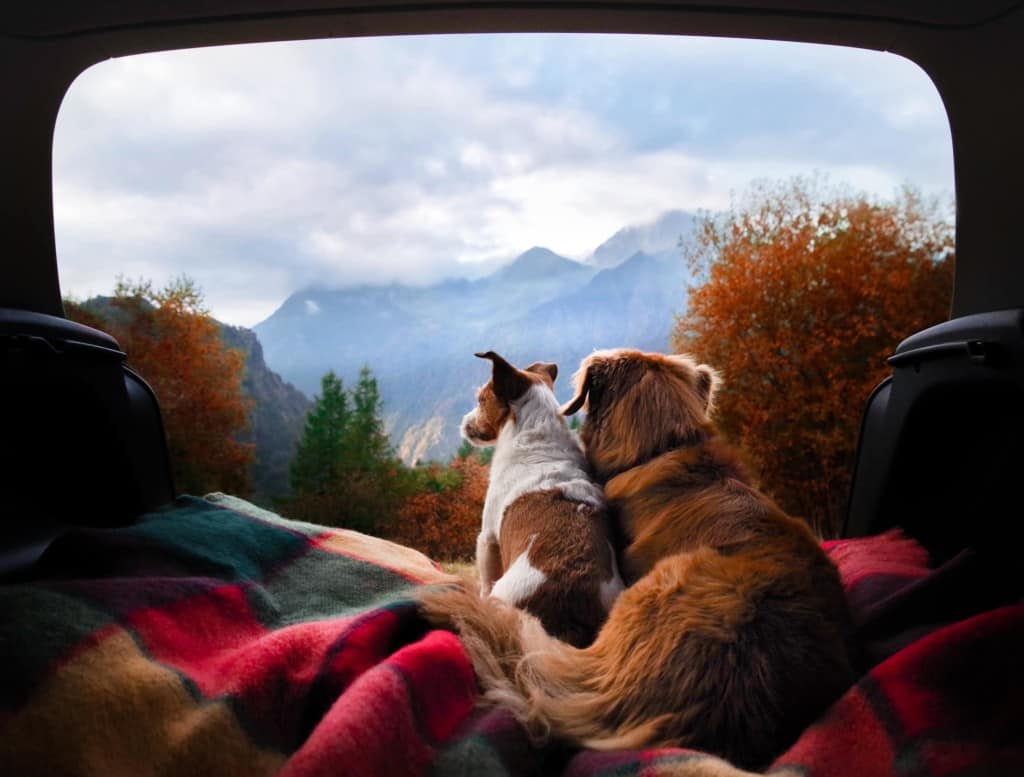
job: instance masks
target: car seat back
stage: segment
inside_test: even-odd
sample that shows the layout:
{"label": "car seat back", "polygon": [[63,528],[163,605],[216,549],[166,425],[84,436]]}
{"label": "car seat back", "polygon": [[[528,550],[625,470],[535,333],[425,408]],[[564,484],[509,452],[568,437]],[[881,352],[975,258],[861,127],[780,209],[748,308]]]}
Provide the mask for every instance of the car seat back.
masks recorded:
{"label": "car seat back", "polygon": [[996,545],[1011,527],[1005,526],[1006,504],[1020,505],[1020,478],[1024,472],[1024,310],[1007,310],[961,317],[930,328],[903,341],[890,359],[893,374],[874,390],[864,414],[844,536],[864,536],[899,525],[928,549],[936,563],[946,560],[964,548]]}
{"label": "car seat back", "polygon": [[174,491],[163,426],[156,397],[146,382],[125,366],[125,356],[114,339],[105,333],[59,317],[0,307],[0,513],[0,567],[23,565],[61,527],[69,525],[108,527],[129,524],[141,514],[173,499]]}

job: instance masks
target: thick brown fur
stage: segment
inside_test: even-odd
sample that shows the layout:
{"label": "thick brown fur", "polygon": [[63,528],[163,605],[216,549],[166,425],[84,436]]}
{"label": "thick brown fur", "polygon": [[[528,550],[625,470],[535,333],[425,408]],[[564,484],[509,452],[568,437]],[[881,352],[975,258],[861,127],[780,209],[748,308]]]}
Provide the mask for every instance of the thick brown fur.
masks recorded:
{"label": "thick brown fur", "polygon": [[718,378],[713,370],[686,357],[626,351],[599,352],[584,360],[576,379],[577,395],[566,410],[589,409],[581,434],[591,466],[601,480],[624,537],[623,574],[632,585],[619,598],[592,646],[579,651],[547,635],[535,618],[455,589],[425,595],[425,611],[434,621],[459,630],[489,701],[509,707],[537,739],[552,736],[599,749],[680,746],[716,753],[746,768],[763,767],[853,682],[846,646],[848,615],[837,572],[804,523],[789,516],[753,485],[736,453],[718,438],[709,415]]}

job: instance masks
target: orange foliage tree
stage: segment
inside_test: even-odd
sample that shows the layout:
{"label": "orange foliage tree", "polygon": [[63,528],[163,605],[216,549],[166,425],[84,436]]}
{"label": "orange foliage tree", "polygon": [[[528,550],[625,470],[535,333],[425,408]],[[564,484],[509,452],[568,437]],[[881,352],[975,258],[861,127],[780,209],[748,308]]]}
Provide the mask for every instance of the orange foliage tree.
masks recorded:
{"label": "orange foliage tree", "polygon": [[744,449],[761,475],[763,487],[788,511],[804,517],[823,536],[833,536],[845,513],[861,414],[872,388],[889,373],[886,358],[904,337],[948,318],[952,290],[953,231],[935,203],[927,203],[909,187],[888,202],[873,202],[865,196],[827,187],[824,181],[797,179],[781,184],[758,184],[723,216],[704,215],[698,222],[695,242],[685,251],[695,278],[686,313],[678,319],[672,341],[674,350],[692,353],[720,370],[725,377],[716,412],[722,431]]}
{"label": "orange foliage tree", "polygon": [[110,332],[128,355],[128,364],[152,386],[159,400],[177,489],[182,492],[200,494],[218,490],[244,495],[248,489],[248,471],[254,448],[235,439],[246,427],[251,402],[242,391],[244,361],[241,352],[224,346],[218,326],[204,306],[201,292],[191,279],[181,278],[158,290],[149,282],[130,283],[120,280],[109,304],[86,306],[64,303],[68,317]]}
{"label": "orange foliage tree", "polygon": [[383,534],[389,539],[419,550],[432,558],[447,561],[473,559],[476,539],[480,530],[481,518],[488,480],[488,467],[476,454],[464,457],[455,457],[447,468],[435,464],[420,473],[422,483],[419,489],[403,502],[395,519],[384,529]]}

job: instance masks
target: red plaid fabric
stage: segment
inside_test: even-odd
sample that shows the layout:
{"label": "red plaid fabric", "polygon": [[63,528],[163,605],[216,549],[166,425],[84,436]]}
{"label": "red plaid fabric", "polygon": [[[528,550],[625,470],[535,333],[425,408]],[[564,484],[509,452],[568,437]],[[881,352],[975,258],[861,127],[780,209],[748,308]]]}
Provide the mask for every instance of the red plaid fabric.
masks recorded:
{"label": "red plaid fabric", "polygon": [[[745,774],[711,755],[681,750],[605,753],[574,751],[560,744],[532,749],[518,725],[503,711],[475,709],[476,689],[471,667],[455,635],[430,629],[417,615],[411,587],[451,582],[430,560],[411,550],[358,534],[286,521],[238,501],[185,498],[125,529],[75,530],[51,546],[32,581],[0,585],[0,775],[108,774],[255,775],[574,775],[694,775],[734,777]],[[826,545],[839,568],[861,631],[865,665],[863,678],[773,764],[769,774],[838,776],[1024,774],[1024,725],[1016,703],[1024,694],[1024,604],[994,605],[991,596],[973,597],[958,583],[977,579],[978,562],[968,557],[931,571],[920,547],[897,533]],[[942,606],[949,591],[960,591],[952,608]]]}

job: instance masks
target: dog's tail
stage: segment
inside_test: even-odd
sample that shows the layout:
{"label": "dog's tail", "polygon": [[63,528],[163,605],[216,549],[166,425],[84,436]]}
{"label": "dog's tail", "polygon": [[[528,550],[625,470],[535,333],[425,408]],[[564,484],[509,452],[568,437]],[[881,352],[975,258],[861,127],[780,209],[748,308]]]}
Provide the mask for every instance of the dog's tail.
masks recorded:
{"label": "dog's tail", "polygon": [[615,668],[606,666],[606,657],[593,647],[579,649],[550,636],[536,617],[492,597],[481,598],[473,585],[457,588],[424,588],[418,595],[424,616],[433,623],[457,632],[473,664],[486,702],[508,709],[524,726],[533,741],[539,745],[552,737],[570,740],[594,749],[638,748],[656,740],[661,721],[655,718],[629,720],[630,715],[619,709],[621,702],[608,680]]}
{"label": "dog's tail", "polygon": [[[619,597],[592,646],[577,649],[548,635],[537,618],[492,598],[481,599],[473,586],[461,589],[427,589],[421,596],[425,615],[436,624],[457,630],[473,663],[486,700],[509,709],[539,744],[550,736],[595,749],[633,749],[669,746],[693,747],[723,756],[748,769],[765,765],[853,681],[841,632],[814,591],[806,568],[785,556],[773,560],[763,553],[724,555],[710,548],[703,548],[663,560]],[[843,596],[835,570],[829,566],[831,577],[821,582]]]}

